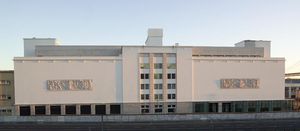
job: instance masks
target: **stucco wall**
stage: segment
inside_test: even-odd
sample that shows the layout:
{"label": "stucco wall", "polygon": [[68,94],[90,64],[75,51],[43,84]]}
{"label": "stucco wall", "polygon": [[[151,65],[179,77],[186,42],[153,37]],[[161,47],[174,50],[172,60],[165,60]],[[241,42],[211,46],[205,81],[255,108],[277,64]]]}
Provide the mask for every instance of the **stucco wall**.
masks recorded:
{"label": "stucco wall", "polygon": [[[66,58],[69,60],[64,60],[60,58],[46,58],[48,57],[38,58],[36,57],[31,59],[29,58],[15,58],[15,102],[17,105],[22,104],[53,104],[76,103],[113,103],[122,101],[122,81],[118,81],[122,79],[121,59],[115,57],[109,58],[96,57],[90,58],[84,58],[80,57]],[[88,79],[92,80],[92,90],[70,91],[49,91],[46,84],[47,80],[81,80],[84,79]]]}
{"label": "stucco wall", "polygon": [[[193,70],[194,86],[193,84],[194,94],[193,101],[232,101],[255,100],[284,100],[284,59],[276,58],[271,59],[263,58],[194,58],[193,63]],[[220,89],[220,79],[232,79],[249,79],[254,78],[260,80],[259,88],[249,89]]]}

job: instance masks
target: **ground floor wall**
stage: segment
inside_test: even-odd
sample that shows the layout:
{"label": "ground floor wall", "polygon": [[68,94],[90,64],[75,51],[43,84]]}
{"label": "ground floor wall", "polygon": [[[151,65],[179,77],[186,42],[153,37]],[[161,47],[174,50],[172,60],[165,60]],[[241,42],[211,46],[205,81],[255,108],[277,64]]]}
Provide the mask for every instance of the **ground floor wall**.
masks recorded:
{"label": "ground floor wall", "polygon": [[195,114],[164,114],[152,115],[154,114],[144,115],[146,114],[138,115],[133,114],[131,115],[107,115],[95,116],[97,115],[91,116],[37,116],[0,116],[0,122],[35,122],[39,123],[46,122],[98,122],[143,122],[176,121],[176,122],[181,121],[207,121],[232,120],[258,120],[267,119],[271,120],[280,119],[300,119],[300,112],[265,112],[263,113],[216,113],[212,114],[204,113],[199,114],[193,113]]}
{"label": "ground floor wall", "polygon": [[230,113],[241,112],[239,113],[248,112],[268,112],[293,111],[293,100],[277,100],[271,101],[230,101],[208,102],[165,102],[143,103],[116,103],[94,104],[96,103],[88,104],[72,104],[50,105],[16,105],[16,115],[25,116],[53,115],[98,115],[121,114],[172,114],[195,113]]}

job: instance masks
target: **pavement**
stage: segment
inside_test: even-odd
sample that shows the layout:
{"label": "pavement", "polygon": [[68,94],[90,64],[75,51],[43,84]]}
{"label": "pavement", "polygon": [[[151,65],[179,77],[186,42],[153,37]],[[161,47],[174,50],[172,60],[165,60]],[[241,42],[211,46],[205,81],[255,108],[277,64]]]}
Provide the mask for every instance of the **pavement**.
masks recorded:
{"label": "pavement", "polygon": [[120,123],[116,122],[112,123],[97,123],[93,122],[89,123],[65,123],[61,122],[49,123],[40,122],[34,123],[0,123],[0,131],[158,131],[162,130],[167,131],[300,131],[300,119],[282,119],[278,120],[256,120],[222,121],[172,121],[150,122],[137,122],[133,123],[125,122]]}

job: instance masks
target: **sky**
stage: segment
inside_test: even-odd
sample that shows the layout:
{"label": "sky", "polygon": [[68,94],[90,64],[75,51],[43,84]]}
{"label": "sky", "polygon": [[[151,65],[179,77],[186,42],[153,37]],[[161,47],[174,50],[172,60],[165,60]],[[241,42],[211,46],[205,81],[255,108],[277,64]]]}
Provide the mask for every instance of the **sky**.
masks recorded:
{"label": "sky", "polygon": [[23,38],[56,38],[60,41],[62,45],[143,45],[146,39],[148,28],[164,28],[164,45],[174,45],[175,42],[185,46],[232,46],[236,43],[243,40],[271,40],[271,55],[274,57],[286,57],[286,72],[300,72],[300,0],[102,0],[0,0],[0,70],[13,70],[13,58],[23,56]]}

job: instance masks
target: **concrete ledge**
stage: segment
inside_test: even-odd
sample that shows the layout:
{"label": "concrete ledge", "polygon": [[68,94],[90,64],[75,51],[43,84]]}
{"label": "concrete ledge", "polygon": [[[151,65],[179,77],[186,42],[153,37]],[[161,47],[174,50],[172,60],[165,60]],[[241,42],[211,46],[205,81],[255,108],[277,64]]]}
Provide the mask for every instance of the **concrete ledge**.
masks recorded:
{"label": "concrete ledge", "polygon": [[161,121],[200,121],[223,120],[244,120],[267,119],[291,119],[300,118],[300,112],[278,112],[276,113],[250,113],[230,114],[232,113],[224,114],[226,113],[218,114],[170,114],[148,115],[114,115],[92,116],[0,116],[0,122],[101,122],[103,119],[103,122],[138,122]]}

